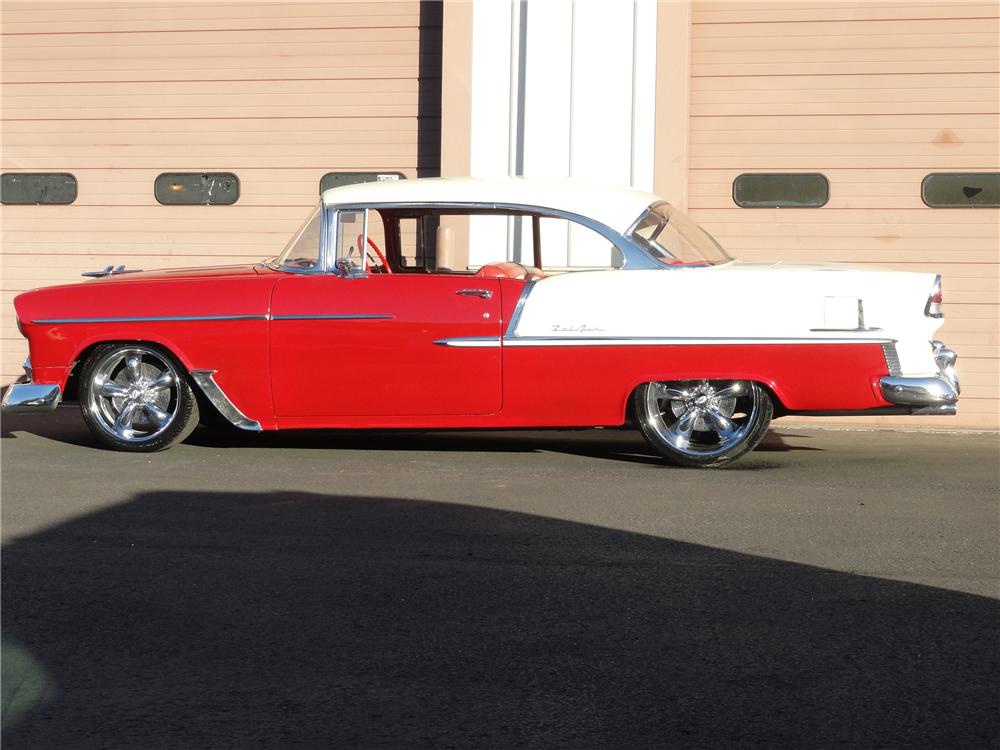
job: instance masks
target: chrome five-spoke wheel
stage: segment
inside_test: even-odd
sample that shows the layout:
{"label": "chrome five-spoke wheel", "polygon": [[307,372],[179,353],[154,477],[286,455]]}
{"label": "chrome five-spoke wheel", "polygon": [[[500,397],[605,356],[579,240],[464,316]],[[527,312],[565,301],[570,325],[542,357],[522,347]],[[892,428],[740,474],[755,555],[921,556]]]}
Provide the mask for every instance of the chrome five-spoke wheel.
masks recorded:
{"label": "chrome five-spoke wheel", "polygon": [[767,392],[757,383],[749,381],[690,380],[684,381],[647,383],[636,390],[635,409],[641,431],[653,447],[662,455],[675,463],[687,466],[716,466],[730,461],[755,447],[764,435],[772,417],[773,407]]}
{"label": "chrome five-spoke wheel", "polygon": [[81,375],[81,409],[88,427],[104,443],[120,450],[151,451],[163,449],[185,438],[197,423],[197,407],[193,394],[180,366],[172,356],[150,346],[135,344],[111,344],[98,347],[88,359]]}

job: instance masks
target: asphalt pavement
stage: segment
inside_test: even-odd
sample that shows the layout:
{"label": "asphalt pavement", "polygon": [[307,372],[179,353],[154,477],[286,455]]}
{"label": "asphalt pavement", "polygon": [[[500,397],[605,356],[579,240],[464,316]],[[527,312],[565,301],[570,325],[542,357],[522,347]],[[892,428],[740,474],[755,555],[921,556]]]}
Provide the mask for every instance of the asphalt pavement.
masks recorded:
{"label": "asphalt pavement", "polygon": [[438,432],[434,433],[300,432],[255,435],[198,430],[185,445],[160,454],[120,454],[96,448],[75,410],[67,406],[48,416],[4,418],[2,428],[3,748],[501,748],[848,747],[1000,747],[1000,445],[997,435],[776,428],[757,451],[720,470],[688,470],[662,465],[634,431]]}

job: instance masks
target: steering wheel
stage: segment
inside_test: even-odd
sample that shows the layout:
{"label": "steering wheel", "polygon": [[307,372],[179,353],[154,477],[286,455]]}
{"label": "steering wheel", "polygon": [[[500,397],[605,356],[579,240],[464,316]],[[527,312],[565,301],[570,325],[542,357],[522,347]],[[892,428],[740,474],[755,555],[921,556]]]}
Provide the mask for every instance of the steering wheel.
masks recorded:
{"label": "steering wheel", "polygon": [[[373,257],[372,253],[366,249],[368,265],[372,273],[392,273],[391,269],[384,255],[370,236],[367,239],[367,243],[370,250],[374,251],[375,257]],[[363,246],[364,235],[358,234],[357,243],[359,247]]]}

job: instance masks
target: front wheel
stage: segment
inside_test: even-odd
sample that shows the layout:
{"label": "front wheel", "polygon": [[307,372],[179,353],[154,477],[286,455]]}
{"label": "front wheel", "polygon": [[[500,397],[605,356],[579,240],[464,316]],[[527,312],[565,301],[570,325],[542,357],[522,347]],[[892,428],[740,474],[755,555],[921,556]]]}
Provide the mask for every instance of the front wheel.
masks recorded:
{"label": "front wheel", "polygon": [[86,360],[81,373],[80,402],[83,418],[91,432],[106,446],[122,451],[149,452],[166,449],[186,438],[198,424],[198,408],[196,399],[181,366],[173,356],[156,348],[141,344],[118,343],[99,346]]}
{"label": "front wheel", "polygon": [[716,467],[731,461],[756,447],[765,434],[773,414],[773,405],[763,386],[751,381],[690,380],[684,381],[646,383],[635,390],[634,405],[640,430],[653,448],[672,463],[690,467]]}

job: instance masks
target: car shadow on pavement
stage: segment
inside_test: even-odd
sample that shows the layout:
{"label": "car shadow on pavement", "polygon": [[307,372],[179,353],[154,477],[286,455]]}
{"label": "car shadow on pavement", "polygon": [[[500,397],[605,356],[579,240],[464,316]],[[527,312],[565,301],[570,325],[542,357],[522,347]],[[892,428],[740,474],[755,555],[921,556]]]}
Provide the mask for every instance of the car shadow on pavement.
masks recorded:
{"label": "car shadow on pavement", "polygon": [[406,499],[292,493],[153,492],[10,543],[3,549],[3,593],[5,748],[408,748],[921,747],[988,747],[999,734],[997,641],[1000,603],[988,598],[833,571],[639,534],[505,511]]}
{"label": "car shadow on pavement", "polygon": [[[258,433],[242,431],[226,425],[201,426],[185,441],[188,445],[220,449],[254,447],[270,447],[307,450],[311,449],[332,450],[341,449],[383,451],[516,452],[544,451],[643,464],[668,466],[663,459],[655,454],[637,430],[613,428],[603,429],[467,430],[287,430]],[[22,431],[68,444],[103,449],[90,434],[73,405],[67,404],[51,415],[4,417],[0,437],[14,439],[14,431]],[[760,453],[798,451],[820,451],[824,449],[796,444],[809,436],[779,434],[771,430],[755,450]],[[745,458],[723,468],[727,471],[751,471],[777,468],[777,464],[759,459],[751,465]],[[797,443],[786,442],[785,437],[797,438]]]}

